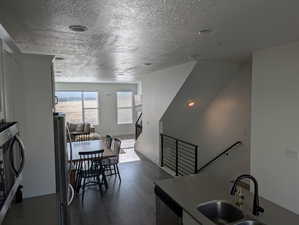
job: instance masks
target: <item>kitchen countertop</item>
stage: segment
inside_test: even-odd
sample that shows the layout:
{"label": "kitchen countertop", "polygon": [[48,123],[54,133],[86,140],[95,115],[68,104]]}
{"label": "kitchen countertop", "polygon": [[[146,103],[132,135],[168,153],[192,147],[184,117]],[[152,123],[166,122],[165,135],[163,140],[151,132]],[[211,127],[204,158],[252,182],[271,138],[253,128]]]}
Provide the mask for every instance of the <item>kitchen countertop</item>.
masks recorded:
{"label": "kitchen countertop", "polygon": [[[155,184],[171,197],[178,205],[195,220],[200,224],[205,225],[215,225],[215,223],[210,220],[197,210],[197,205],[213,200],[223,200],[233,202],[233,198],[230,194],[230,189],[232,185],[228,180],[227,184],[218,182],[212,179],[207,174],[196,174],[198,175],[193,175],[157,181]],[[245,203],[241,208],[245,216],[249,216],[250,218],[255,219],[267,225],[299,225],[299,215],[298,215],[267,200],[260,197],[260,206],[264,208],[265,212],[261,216],[256,217],[251,214],[253,201],[253,195],[247,191],[244,191],[245,199]]]}

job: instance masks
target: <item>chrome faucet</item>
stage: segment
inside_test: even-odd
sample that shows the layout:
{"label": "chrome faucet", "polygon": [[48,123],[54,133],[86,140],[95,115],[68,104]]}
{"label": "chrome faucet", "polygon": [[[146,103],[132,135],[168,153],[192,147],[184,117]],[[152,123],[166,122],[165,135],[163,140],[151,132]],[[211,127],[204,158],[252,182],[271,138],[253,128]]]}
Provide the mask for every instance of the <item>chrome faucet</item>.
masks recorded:
{"label": "chrome faucet", "polygon": [[231,195],[235,195],[235,194],[237,190],[237,186],[239,182],[243,179],[249,179],[253,181],[254,185],[254,193],[253,210],[253,215],[258,216],[259,214],[264,212],[264,210],[261,206],[260,208],[259,202],[258,187],[258,183],[256,179],[253,176],[245,174],[238,177],[234,183],[234,184],[231,190]]}

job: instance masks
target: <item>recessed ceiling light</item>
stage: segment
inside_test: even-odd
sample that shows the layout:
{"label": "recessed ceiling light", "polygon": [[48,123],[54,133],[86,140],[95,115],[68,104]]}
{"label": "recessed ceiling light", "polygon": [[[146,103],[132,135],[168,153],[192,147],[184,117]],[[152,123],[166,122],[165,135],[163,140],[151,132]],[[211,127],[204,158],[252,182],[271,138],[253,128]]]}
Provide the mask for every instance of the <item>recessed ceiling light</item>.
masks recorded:
{"label": "recessed ceiling light", "polygon": [[89,29],[85,26],[81,25],[70,25],[69,28],[71,31],[78,32],[83,32],[88,30]]}
{"label": "recessed ceiling light", "polygon": [[205,28],[201,30],[197,33],[200,35],[203,34],[207,34],[211,32],[211,29],[207,28]]}
{"label": "recessed ceiling light", "polygon": [[189,108],[193,108],[196,104],[197,106],[197,101],[192,99],[191,99],[187,101],[187,107]]}
{"label": "recessed ceiling light", "polygon": [[64,58],[62,57],[55,57],[55,60],[64,60]]}
{"label": "recessed ceiling light", "polygon": [[153,65],[151,64],[153,63],[147,62],[145,63],[144,64],[144,65],[149,66]]}

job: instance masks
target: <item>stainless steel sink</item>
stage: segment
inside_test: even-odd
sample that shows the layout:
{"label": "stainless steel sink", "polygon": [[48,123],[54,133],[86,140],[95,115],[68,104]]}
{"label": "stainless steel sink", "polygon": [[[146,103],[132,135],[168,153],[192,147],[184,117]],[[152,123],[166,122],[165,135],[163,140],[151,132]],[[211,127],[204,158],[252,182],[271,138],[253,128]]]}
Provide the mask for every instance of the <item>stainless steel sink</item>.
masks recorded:
{"label": "stainless steel sink", "polygon": [[247,221],[243,221],[235,224],[236,225],[266,225],[262,223],[255,220],[245,220]]}
{"label": "stainless steel sink", "polygon": [[[201,204],[197,207],[198,211],[215,223],[219,225],[224,225],[229,223],[233,223],[241,220],[245,217],[244,216],[241,210],[229,203],[225,201],[215,200],[216,201],[212,201]],[[258,225],[260,224],[250,223],[241,223],[237,225]]]}

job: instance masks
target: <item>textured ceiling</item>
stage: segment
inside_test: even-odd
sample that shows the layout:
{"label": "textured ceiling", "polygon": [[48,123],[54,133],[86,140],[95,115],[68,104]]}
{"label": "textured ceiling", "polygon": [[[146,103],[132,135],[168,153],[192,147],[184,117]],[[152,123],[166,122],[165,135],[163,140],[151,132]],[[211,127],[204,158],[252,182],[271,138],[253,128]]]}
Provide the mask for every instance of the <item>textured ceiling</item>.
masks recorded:
{"label": "textured ceiling", "polygon": [[[55,61],[55,70],[62,72],[56,74],[57,81],[136,81],[141,76],[155,70],[190,61],[194,56],[198,59],[218,59],[241,60],[249,56],[251,51],[299,39],[299,1],[294,0],[153,0],[13,0],[0,0],[0,21],[6,28],[23,52],[32,53],[51,54],[64,57],[65,61]],[[73,33],[67,27],[74,24],[81,24],[89,27],[88,31],[81,33]],[[200,35],[197,32],[208,27],[212,32]],[[153,64],[149,66],[143,65],[148,62]]]}

